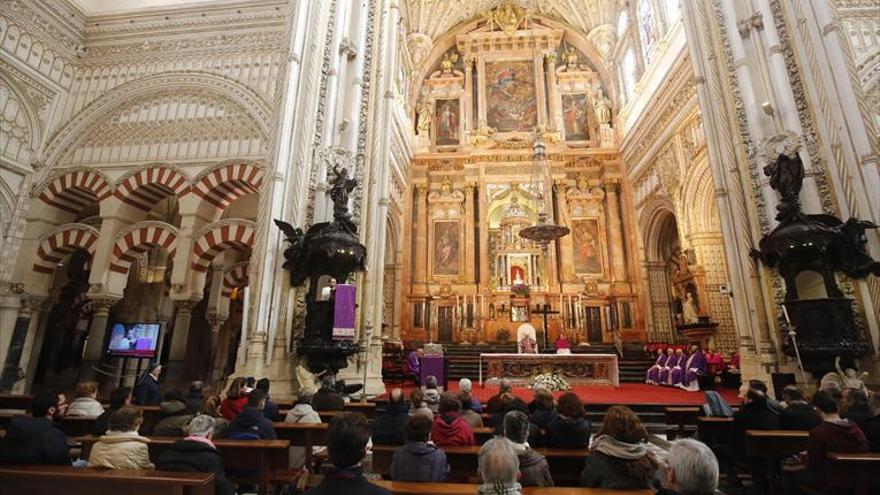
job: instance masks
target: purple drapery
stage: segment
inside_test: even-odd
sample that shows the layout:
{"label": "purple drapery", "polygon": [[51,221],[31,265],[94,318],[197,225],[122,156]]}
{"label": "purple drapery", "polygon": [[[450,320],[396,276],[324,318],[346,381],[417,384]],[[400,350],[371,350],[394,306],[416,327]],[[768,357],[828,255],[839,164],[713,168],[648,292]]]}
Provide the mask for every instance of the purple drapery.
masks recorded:
{"label": "purple drapery", "polygon": [[335,291],[334,314],[334,320],[332,338],[335,340],[353,340],[355,335],[355,316],[356,294],[356,288],[352,285],[341,284],[337,286]]}

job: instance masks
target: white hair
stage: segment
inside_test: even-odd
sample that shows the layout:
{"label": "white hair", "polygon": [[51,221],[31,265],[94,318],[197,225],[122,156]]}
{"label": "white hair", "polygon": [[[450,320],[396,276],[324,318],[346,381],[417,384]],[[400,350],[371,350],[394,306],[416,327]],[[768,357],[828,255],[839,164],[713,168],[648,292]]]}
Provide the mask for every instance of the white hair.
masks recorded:
{"label": "white hair", "polygon": [[482,483],[487,484],[505,485],[516,482],[519,471],[519,461],[511,442],[506,438],[500,437],[496,437],[484,443],[479,452],[478,468]]}
{"label": "white hair", "polygon": [[716,491],[719,478],[719,468],[717,460],[710,448],[703,443],[692,439],[680,439],[672,442],[665,460],[674,472],[675,480],[681,493],[693,493],[710,494]]}
{"label": "white hair", "polygon": [[215,420],[211,416],[205,415],[197,415],[189,423],[187,427],[187,431],[189,435],[203,437],[208,437],[213,433],[215,426]]}
{"label": "white hair", "polygon": [[471,392],[472,390],[472,382],[470,379],[466,378],[462,378],[459,382],[459,391],[462,392]]}

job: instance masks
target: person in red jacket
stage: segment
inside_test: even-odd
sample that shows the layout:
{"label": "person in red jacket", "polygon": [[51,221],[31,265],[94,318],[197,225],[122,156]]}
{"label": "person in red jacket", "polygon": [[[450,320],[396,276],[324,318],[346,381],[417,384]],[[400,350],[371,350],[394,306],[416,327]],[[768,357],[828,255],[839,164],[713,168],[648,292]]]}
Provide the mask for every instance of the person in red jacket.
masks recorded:
{"label": "person in red jacket", "polygon": [[440,398],[438,413],[432,432],[431,437],[434,444],[438,446],[463,446],[476,444],[474,434],[469,424],[461,418],[461,403],[454,393],[448,392],[444,392]]}
{"label": "person in red jacket", "polygon": [[234,420],[238,415],[242,413],[248,401],[248,394],[245,392],[246,382],[245,378],[235,378],[232,382],[227,390],[227,397],[221,402],[220,414],[229,421]]}
{"label": "person in red jacket", "polygon": [[806,455],[801,457],[803,466],[789,465],[785,467],[784,486],[786,495],[795,495],[801,493],[798,484],[804,484],[824,492],[831,492],[836,488],[848,486],[847,472],[842,472],[828,460],[827,453],[869,453],[869,444],[863,432],[854,422],[839,417],[837,400],[828,392],[820,390],[814,394],[813,403],[823,422],[810,431],[807,447]]}

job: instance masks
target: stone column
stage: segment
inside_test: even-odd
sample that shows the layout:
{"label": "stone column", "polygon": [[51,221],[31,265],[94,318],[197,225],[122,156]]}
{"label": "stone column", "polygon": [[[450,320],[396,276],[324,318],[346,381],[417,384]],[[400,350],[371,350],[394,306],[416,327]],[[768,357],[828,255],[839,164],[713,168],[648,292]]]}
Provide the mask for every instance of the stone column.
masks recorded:
{"label": "stone column", "polygon": [[413,199],[413,204],[415,205],[416,213],[412,219],[414,227],[415,226],[412,238],[412,247],[413,259],[411,268],[412,272],[412,283],[425,283],[427,279],[426,269],[427,263],[425,247],[427,243],[427,223],[423,219],[428,215],[426,198],[427,196],[427,184],[415,184],[412,189]]}
{"label": "stone column", "polygon": [[106,296],[89,296],[94,305],[94,311],[85,348],[84,357],[80,369],[80,381],[87,381],[97,379],[102,382],[106,381],[107,375],[97,373],[96,369],[100,364],[103,358],[104,350],[104,345],[109,317],[110,309],[120,299]]}
{"label": "stone column", "polygon": [[19,285],[8,282],[4,282],[0,284],[0,359],[5,359],[10,341],[11,341],[22,300],[23,288]]}
{"label": "stone column", "polygon": [[465,132],[470,131],[476,127],[474,120],[473,109],[473,87],[474,83],[473,78],[473,66],[476,59],[471,55],[465,57],[464,61],[465,71],[465,93],[464,97],[468,98],[464,105],[465,109],[464,115],[465,121]]}
{"label": "stone column", "polygon": [[550,52],[543,55],[547,65],[547,82],[548,80],[547,97],[549,100],[549,113],[547,128],[551,130],[562,130],[561,102],[557,95],[557,78],[555,69],[556,53]]}
{"label": "stone column", "polygon": [[206,318],[211,326],[211,341],[209,353],[208,366],[205,375],[206,382],[213,384],[218,380],[222,371],[222,351],[221,347],[227,347],[221,345],[220,338],[220,330],[226,320],[225,315],[221,315],[215,312],[210,312]]}
{"label": "stone column", "polygon": [[[480,288],[479,292],[487,292],[490,286],[489,281],[490,274],[489,269],[488,228],[488,219],[487,214],[488,202],[485,185],[481,181],[478,185],[479,226],[480,250],[480,277],[479,282]],[[486,301],[486,308],[488,308],[489,301]]]}
{"label": "stone column", "polygon": [[[560,257],[559,263],[561,268],[561,275],[560,286],[566,282],[571,282],[576,280],[576,276],[573,268],[573,255],[571,234],[558,240]],[[567,184],[567,180],[558,180],[554,182],[558,191],[557,198],[557,203],[559,214],[558,222],[571,228],[571,221],[566,194]]]}
{"label": "stone column", "polygon": [[173,331],[168,358],[168,362],[165,367],[166,383],[183,383],[185,378],[184,373],[184,362],[186,354],[193,308],[196,304],[196,301],[186,300],[175,301],[176,312],[174,316]]}
{"label": "stone column", "polygon": [[623,282],[627,280],[626,271],[626,265],[624,244],[621,225],[620,206],[618,194],[620,187],[620,183],[619,179],[608,179],[605,183],[607,220],[610,251],[610,257],[612,277],[612,282]]}
{"label": "stone column", "polygon": [[6,392],[11,391],[19,376],[19,370],[22,353],[28,334],[28,330],[31,325],[32,316],[35,311],[39,313],[39,307],[44,298],[36,298],[27,296],[22,298],[22,303],[18,313],[7,350],[0,380],[0,391]]}
{"label": "stone column", "polygon": [[483,55],[480,55],[477,60],[477,63],[479,83],[477,86],[477,102],[478,108],[477,123],[487,120],[486,97],[487,99],[486,90],[486,85],[485,83],[487,75],[486,76],[485,60]]}
{"label": "stone column", "polygon": [[465,235],[465,279],[467,283],[471,283],[475,282],[475,261],[476,259],[474,247],[474,210],[473,193],[475,185],[472,183],[465,184],[465,217],[464,221]]}

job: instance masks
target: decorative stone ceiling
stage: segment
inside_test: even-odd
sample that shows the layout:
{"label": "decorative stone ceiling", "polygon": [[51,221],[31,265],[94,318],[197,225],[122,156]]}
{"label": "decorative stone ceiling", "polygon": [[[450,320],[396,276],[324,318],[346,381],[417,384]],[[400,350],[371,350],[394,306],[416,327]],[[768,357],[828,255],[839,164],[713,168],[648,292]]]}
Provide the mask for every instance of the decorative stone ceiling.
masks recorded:
{"label": "decorative stone ceiling", "polygon": [[617,17],[619,0],[404,0],[408,33],[419,33],[428,36],[431,40],[435,40],[462,22],[479,16],[483,13],[505,2],[515,3],[536,14],[552,17],[564,22],[586,36],[596,27],[607,24],[612,25]]}
{"label": "decorative stone ceiling", "polygon": [[88,15],[92,15],[144,10],[145,9],[168,9],[193,6],[204,6],[209,7],[226,5],[227,4],[237,4],[256,3],[260,0],[242,1],[244,0],[73,0],[73,2]]}

